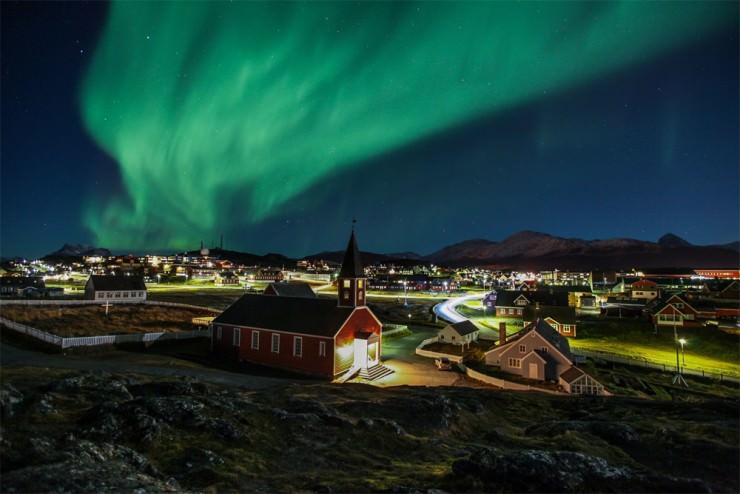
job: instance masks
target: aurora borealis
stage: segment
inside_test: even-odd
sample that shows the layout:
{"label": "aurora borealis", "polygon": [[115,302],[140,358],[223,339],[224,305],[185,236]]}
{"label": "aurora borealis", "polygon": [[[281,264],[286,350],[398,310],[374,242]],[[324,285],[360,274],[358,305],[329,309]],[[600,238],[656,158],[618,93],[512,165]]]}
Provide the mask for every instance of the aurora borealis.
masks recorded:
{"label": "aurora borealis", "polygon": [[[225,231],[237,249],[260,251],[277,249],[294,256],[334,245],[310,232],[336,227],[356,215],[377,240],[364,244],[373,249],[422,251],[475,236],[498,238],[517,229],[538,228],[556,234],[608,236],[592,226],[615,212],[610,204],[596,204],[594,212],[568,215],[574,225],[532,221],[532,211],[504,228],[482,215],[467,223],[469,232],[455,223],[458,212],[468,220],[491,202],[517,204],[517,196],[496,189],[496,184],[518,181],[566,211],[575,210],[551,191],[565,186],[561,174],[574,176],[574,186],[583,187],[584,171],[601,162],[623,160],[633,179],[637,170],[658,172],[700,164],[686,162],[681,136],[697,122],[687,105],[706,113],[693,90],[659,76],[663,59],[705,45],[736,42],[737,5],[731,2],[407,2],[392,3],[115,2],[110,5],[100,35],[78,80],[74,100],[88,136],[111,158],[120,177],[102,186],[80,189],[76,211],[93,243],[114,249],[187,248]],[[642,99],[613,86],[621,76],[634,87],[630,74],[641,71],[658,80],[647,84],[658,93],[640,115],[624,113],[623,104],[608,107],[612,100]],[[435,201],[394,200],[422,184],[431,196],[456,195],[455,207],[444,209]],[[732,173],[729,152],[711,150],[712,166]],[[617,223],[611,236],[639,236],[644,226]],[[387,239],[409,230],[425,245]],[[650,170],[628,156],[650,155]],[[633,193],[644,193],[644,180],[638,180]],[[605,171],[590,171],[595,181],[604,178]],[[459,173],[459,182],[446,176],[452,169]],[[624,191],[624,178],[613,181]],[[669,72],[682,64],[673,59]],[[454,230],[456,237],[439,237]],[[731,231],[722,240],[735,239]]]}

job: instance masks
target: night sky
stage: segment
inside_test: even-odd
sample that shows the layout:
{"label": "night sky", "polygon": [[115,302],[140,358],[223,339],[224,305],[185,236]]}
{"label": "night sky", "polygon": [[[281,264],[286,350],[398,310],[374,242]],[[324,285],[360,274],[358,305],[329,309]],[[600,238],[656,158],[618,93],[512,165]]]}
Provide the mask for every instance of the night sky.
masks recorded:
{"label": "night sky", "polygon": [[41,256],[67,243],[89,243],[119,252],[170,251],[215,243],[223,232],[225,248],[261,253],[278,252],[293,256],[343,248],[354,216],[362,250],[427,254],[443,246],[475,237],[499,240],[524,229],[583,239],[629,237],[653,241],[670,231],[697,245],[726,243],[740,238],[738,3],[734,2],[586,2],[257,3],[175,2],[70,3],[2,2],[2,164],[1,255]]}

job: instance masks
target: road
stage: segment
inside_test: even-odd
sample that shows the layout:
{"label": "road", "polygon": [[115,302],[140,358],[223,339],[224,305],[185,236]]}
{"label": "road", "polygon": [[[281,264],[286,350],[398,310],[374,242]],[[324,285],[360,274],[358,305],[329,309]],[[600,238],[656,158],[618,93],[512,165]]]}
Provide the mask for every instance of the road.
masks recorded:
{"label": "road", "polygon": [[438,317],[452,323],[456,323],[468,319],[456,312],[455,308],[462,303],[472,300],[482,300],[485,295],[483,294],[473,294],[449,299],[435,306],[433,310]]}

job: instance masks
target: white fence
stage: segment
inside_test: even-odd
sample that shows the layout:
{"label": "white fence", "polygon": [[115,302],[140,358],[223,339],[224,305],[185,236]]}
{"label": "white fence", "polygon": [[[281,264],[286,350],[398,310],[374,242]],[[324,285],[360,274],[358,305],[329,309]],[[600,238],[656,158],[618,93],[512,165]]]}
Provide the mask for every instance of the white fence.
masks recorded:
{"label": "white fence", "polygon": [[[140,333],[78,337],[61,337],[30,326],[24,325],[0,316],[0,324],[12,330],[32,337],[63,349],[75,347],[107,345],[126,343],[148,342],[185,339],[204,337],[211,338],[211,328],[187,331],[171,332]],[[100,301],[80,300],[0,300],[0,306],[13,305],[74,305],[78,306],[87,305],[100,305]],[[220,313],[221,311],[216,309],[185,304],[153,301],[145,301],[147,305],[188,308]],[[126,301],[121,303],[134,303]]]}
{"label": "white fence", "polygon": [[461,363],[464,357],[444,353],[425,350],[423,350],[423,347],[430,344],[438,341],[437,336],[423,340],[416,348],[415,353],[420,356],[424,357],[433,358],[448,358],[452,362]]}
{"label": "white fence", "polygon": [[[661,363],[651,362],[646,359],[636,359],[623,357],[605,352],[595,351],[590,351],[579,349],[570,349],[575,357],[580,356],[612,362],[635,366],[667,372],[675,371],[675,364],[671,365]],[[711,369],[687,367],[682,365],[681,370],[682,374],[698,376],[736,383],[740,383],[740,378],[726,375],[719,369]]]}
{"label": "white fence", "polygon": [[[102,301],[90,300],[48,300],[0,299],[0,307],[12,305],[41,306],[51,306],[62,305],[73,306],[96,305],[104,305]],[[113,306],[120,304],[141,304],[159,306],[187,308],[205,310],[215,313],[221,313],[222,310],[213,308],[172,302],[158,301],[137,301],[122,300],[109,303]]]}
{"label": "white fence", "polygon": [[460,366],[468,377],[504,389],[523,391],[535,391],[558,395],[564,394],[559,392],[542,388],[539,387],[516,383],[484,374],[469,368],[461,364]]}

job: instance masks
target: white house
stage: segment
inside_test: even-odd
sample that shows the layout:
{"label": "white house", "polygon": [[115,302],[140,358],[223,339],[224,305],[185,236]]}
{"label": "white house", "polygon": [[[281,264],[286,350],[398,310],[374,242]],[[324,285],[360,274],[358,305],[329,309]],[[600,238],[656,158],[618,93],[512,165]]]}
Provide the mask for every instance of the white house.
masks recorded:
{"label": "white house", "polygon": [[91,275],[86,284],[85,289],[85,298],[91,300],[103,302],[142,302],[146,300],[147,290],[142,277],[130,276],[109,276]]}
{"label": "white house", "polygon": [[447,325],[438,332],[438,341],[444,343],[450,343],[456,345],[468,345],[472,342],[477,341],[480,331],[478,327],[469,320],[465,320],[454,324]]}

